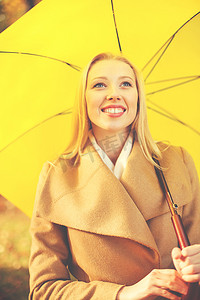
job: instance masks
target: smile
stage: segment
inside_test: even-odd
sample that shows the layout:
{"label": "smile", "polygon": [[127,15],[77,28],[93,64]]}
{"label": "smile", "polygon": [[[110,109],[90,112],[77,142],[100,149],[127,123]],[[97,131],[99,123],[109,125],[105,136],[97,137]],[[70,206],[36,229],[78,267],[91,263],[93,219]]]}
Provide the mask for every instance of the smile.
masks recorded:
{"label": "smile", "polygon": [[125,111],[125,109],[119,108],[106,108],[101,110],[104,112],[109,113],[114,113],[112,114],[123,112]]}
{"label": "smile", "polygon": [[123,115],[126,110],[124,107],[104,107],[106,108],[102,108],[101,111],[109,116],[114,117],[118,117],[122,115]]}

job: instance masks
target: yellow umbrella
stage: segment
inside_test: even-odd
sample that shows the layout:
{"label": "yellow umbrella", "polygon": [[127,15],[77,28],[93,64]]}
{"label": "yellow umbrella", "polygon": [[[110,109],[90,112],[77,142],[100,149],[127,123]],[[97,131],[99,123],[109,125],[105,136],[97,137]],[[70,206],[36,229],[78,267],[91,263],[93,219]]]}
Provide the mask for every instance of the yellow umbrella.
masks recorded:
{"label": "yellow umbrella", "polygon": [[[125,55],[129,57],[141,69],[177,29],[198,12],[198,1],[193,0],[189,3],[185,0],[164,1],[156,0],[153,3],[147,0],[135,1],[127,0],[103,1],[90,0],[80,1],[52,0],[44,0],[6,30],[0,34],[1,98],[0,155],[1,168],[0,173],[0,193],[31,217],[38,176],[44,161],[53,159],[65,149],[70,129],[70,110],[72,106],[79,76],[79,70],[97,53],[108,51],[118,53],[120,47]],[[149,110],[150,122],[154,137],[158,139],[168,139],[184,146],[197,158],[197,150],[199,143],[199,136],[190,129],[185,129],[191,134],[194,147],[188,147],[191,142],[188,138],[186,139],[179,134],[174,137],[170,128],[162,127],[160,116],[155,110],[161,109],[149,102],[149,106],[155,111]],[[156,75],[156,67],[149,77],[154,81],[160,80]],[[167,74],[161,80],[172,78],[177,75]],[[179,104],[173,104],[172,112],[179,107]],[[148,99],[155,102],[155,95]],[[191,70],[190,76],[198,75]],[[188,112],[187,99],[185,111]],[[175,114],[179,118],[179,109]],[[165,106],[160,101],[159,106]],[[169,130],[170,138],[166,135]],[[164,116],[161,120],[168,120]],[[183,76],[188,76],[186,71]],[[197,105],[194,112],[198,110]],[[145,70],[149,70],[149,65]]]}
{"label": "yellow umbrella", "polygon": [[162,48],[144,68],[144,76],[146,85],[147,99],[147,103],[149,108],[149,121],[151,129],[156,139],[165,139],[174,144],[184,146],[194,157],[199,174],[200,174],[200,163],[199,159],[200,141],[200,129],[199,114],[200,106],[199,102],[200,84],[200,44],[199,40],[200,32],[200,11],[179,28],[175,34],[170,38]]}

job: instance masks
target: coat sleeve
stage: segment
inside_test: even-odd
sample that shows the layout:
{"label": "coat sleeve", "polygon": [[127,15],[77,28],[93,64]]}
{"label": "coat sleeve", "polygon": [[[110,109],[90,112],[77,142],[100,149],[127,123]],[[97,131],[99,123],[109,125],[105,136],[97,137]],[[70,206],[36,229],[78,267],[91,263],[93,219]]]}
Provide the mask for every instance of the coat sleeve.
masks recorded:
{"label": "coat sleeve", "polygon": [[183,213],[182,217],[185,228],[189,238],[191,244],[200,244],[200,185],[198,175],[192,158],[188,153],[187,151],[182,148],[183,159],[188,171],[188,176],[189,174],[191,189],[192,197],[192,201],[188,204],[186,204],[183,208]]}
{"label": "coat sleeve", "polygon": [[39,198],[42,202],[40,195],[49,170],[49,163],[45,163],[41,172],[37,189],[34,211],[32,217],[30,230],[32,238],[32,242],[29,267],[30,277],[30,290],[29,299],[40,300],[38,299],[58,300],[66,299],[73,300],[85,300],[89,299],[96,300],[114,300],[119,290],[121,289],[122,285],[107,282],[97,281],[92,281],[88,283],[79,281],[74,281],[70,280],[70,276],[68,270],[67,265],[70,258],[70,254],[67,240],[66,227],[53,223],[46,219],[40,216],[40,213],[36,206]]}

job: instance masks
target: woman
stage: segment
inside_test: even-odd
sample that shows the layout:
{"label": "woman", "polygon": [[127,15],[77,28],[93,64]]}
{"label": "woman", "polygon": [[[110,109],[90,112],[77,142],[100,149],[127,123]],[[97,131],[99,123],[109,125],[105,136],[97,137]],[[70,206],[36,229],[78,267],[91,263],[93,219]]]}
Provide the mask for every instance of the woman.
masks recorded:
{"label": "woman", "polygon": [[[38,184],[35,206],[31,225],[32,241],[30,264],[30,299],[125,299],[180,299],[179,295],[187,293],[187,282],[198,282],[200,278],[200,233],[199,229],[200,195],[199,183],[193,162],[188,153],[184,149],[153,142],[148,128],[143,85],[140,74],[132,64],[123,57],[104,53],[95,57],[86,68],[83,74],[74,111],[72,140],[65,153],[53,163],[46,162],[43,167]],[[154,169],[155,163],[151,156],[156,156],[160,162],[174,199],[177,204],[192,245],[181,251],[177,246],[177,240],[171,223],[169,210]],[[79,280],[74,282],[70,278],[70,272]]]}

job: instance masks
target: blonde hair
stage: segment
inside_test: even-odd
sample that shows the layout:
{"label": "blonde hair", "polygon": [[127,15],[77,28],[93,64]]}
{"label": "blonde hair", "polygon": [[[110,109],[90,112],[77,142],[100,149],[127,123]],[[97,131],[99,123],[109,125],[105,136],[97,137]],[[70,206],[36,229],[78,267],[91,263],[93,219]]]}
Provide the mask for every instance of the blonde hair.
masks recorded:
{"label": "blonde hair", "polygon": [[145,100],[144,84],[141,73],[130,61],[123,56],[117,56],[111,53],[101,53],[94,57],[84,70],[83,70],[78,89],[72,114],[72,133],[70,141],[64,153],[59,157],[65,159],[73,159],[75,165],[77,163],[88,139],[89,130],[91,129],[91,123],[88,116],[87,112],[86,101],[86,91],[88,75],[93,65],[99,61],[104,60],[118,60],[123,62],[127,64],[132,68],[135,75],[138,93],[138,105],[137,114],[131,128],[135,133],[135,137],[138,141],[144,155],[148,161],[155,165],[156,165],[151,156],[155,156],[159,159],[162,157],[161,152],[151,136],[147,120],[147,112]]}

